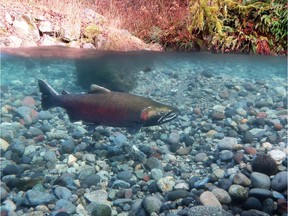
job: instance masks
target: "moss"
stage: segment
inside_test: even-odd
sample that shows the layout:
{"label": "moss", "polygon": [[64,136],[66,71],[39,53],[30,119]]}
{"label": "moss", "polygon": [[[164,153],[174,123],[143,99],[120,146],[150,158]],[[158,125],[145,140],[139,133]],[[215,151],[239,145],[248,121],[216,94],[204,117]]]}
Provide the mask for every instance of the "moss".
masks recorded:
{"label": "moss", "polygon": [[91,24],[86,27],[85,28],[83,33],[86,38],[94,40],[93,39],[98,36],[101,32],[98,26],[94,24]]}
{"label": "moss", "polygon": [[270,54],[270,52],[278,52],[287,50],[287,15],[288,13],[285,7],[285,4],[261,2],[257,2],[243,3],[232,0],[209,0],[211,1],[203,0],[194,1],[190,0],[190,6],[191,22],[188,28],[191,34],[203,39],[208,49],[224,52],[240,52],[264,54]]}

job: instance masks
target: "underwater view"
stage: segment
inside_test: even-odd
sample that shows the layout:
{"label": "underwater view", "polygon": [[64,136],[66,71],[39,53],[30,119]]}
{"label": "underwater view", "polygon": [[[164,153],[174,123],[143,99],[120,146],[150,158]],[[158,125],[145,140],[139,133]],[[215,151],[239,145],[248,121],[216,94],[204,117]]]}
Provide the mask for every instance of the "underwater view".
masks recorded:
{"label": "underwater view", "polygon": [[217,215],[287,215],[287,116],[287,56],[269,56],[230,54],[217,54],[202,52],[183,53],[173,52],[142,51],[118,52],[52,47],[48,48],[35,48],[3,49],[1,55],[1,120],[0,125],[1,215],[53,215],[57,216],[76,215],[108,216],[113,215],[141,216],[150,215],[188,216]]}

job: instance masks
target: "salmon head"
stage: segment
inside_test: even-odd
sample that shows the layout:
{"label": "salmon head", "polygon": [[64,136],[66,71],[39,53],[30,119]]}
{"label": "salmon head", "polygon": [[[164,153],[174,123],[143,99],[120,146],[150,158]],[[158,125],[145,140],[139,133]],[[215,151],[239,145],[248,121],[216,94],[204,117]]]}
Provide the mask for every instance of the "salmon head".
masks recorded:
{"label": "salmon head", "polygon": [[163,124],[168,122],[176,118],[179,114],[180,113],[178,109],[177,108],[161,104],[157,104],[148,107],[141,112],[141,119],[143,122],[143,126],[151,126]]}

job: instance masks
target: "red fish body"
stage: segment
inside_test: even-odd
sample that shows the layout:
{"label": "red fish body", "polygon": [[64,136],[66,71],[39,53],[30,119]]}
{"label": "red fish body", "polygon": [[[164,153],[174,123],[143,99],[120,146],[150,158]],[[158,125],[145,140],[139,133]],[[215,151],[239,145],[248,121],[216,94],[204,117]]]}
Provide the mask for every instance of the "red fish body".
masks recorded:
{"label": "red fish body", "polygon": [[91,91],[86,94],[67,94],[60,95],[50,86],[44,80],[39,80],[38,82],[40,90],[42,94],[42,105],[43,109],[48,109],[52,107],[61,107],[65,109],[71,121],[76,121],[81,120],[85,122],[100,125],[116,127],[139,128],[143,126],[150,126],[162,124],[172,120],[177,117],[179,113],[178,109],[157,102],[150,99],[126,93],[114,92],[99,86],[93,85]]}

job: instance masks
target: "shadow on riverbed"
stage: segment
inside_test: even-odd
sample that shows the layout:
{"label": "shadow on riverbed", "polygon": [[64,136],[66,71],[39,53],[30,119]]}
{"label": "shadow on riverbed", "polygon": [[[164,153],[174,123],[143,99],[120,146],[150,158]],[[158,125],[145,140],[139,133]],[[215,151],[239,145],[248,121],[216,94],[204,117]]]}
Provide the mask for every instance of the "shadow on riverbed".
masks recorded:
{"label": "shadow on riverbed", "polygon": [[82,49],[53,46],[54,47],[42,47],[20,48],[2,48],[2,55],[8,55],[8,57],[16,56],[22,58],[28,58],[32,60],[52,59],[61,60],[74,60],[75,62],[77,77],[77,81],[80,86],[86,89],[89,89],[90,85],[94,83],[115,91],[131,91],[137,84],[137,73],[141,71],[147,72],[151,71],[155,61],[155,57],[160,54],[156,52],[140,51],[123,52],[105,51],[90,49]]}
{"label": "shadow on riverbed", "polygon": [[[1,48],[1,57],[14,58],[29,58],[29,60],[41,61],[52,60],[71,60],[75,63],[77,79],[78,84],[85,89],[89,89],[90,85],[94,83],[115,91],[131,91],[137,84],[137,74],[141,71],[148,72],[160,66],[164,66],[168,69],[176,73],[185,67],[188,70],[193,67],[195,72],[207,71],[215,75],[225,73],[234,76],[239,76],[260,79],[266,76],[287,77],[287,61],[285,56],[270,56],[244,55],[201,53],[184,53],[168,52],[146,51],[132,51],[126,52],[108,51],[104,51],[92,49],[88,49],[70,48],[58,46],[50,46],[48,47],[12,48]],[[65,71],[68,78],[70,71]]]}

